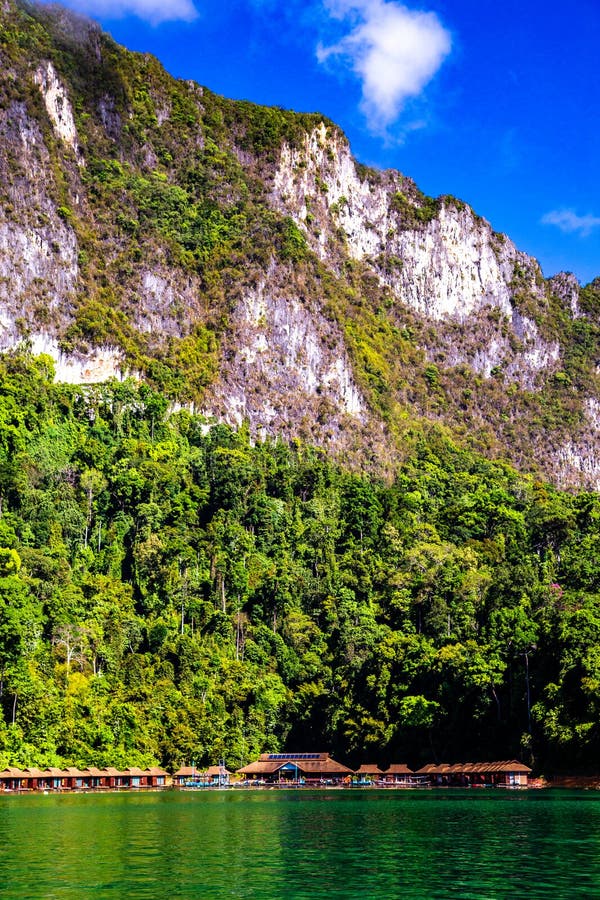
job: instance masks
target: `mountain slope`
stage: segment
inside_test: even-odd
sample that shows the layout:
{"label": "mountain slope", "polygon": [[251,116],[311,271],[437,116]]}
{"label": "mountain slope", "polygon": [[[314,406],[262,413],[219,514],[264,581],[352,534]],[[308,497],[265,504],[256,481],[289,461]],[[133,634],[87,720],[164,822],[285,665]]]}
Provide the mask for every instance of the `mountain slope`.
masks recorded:
{"label": "mountain slope", "polygon": [[234,768],[265,749],[329,747],[352,762],[524,756],[540,767],[580,769],[597,766],[600,712],[599,494],[564,492],[487,455],[504,457],[567,484],[597,484],[599,282],[581,289],[568,274],[545,282],[537,265],[455,198],[428,199],[399,172],[376,172],[357,165],[340,130],[322,118],[232,102],[168,76],[155,60],[120,49],[95,26],[62,11],[0,1],[0,310],[4,354],[0,354],[0,765],[111,765],[225,761]]}
{"label": "mountain slope", "polygon": [[566,485],[599,486],[598,444],[600,390],[597,369],[600,283],[581,289],[571,275],[544,281],[538,264],[453,197],[427,198],[401,173],[370,171],[353,160],[342,132],[318,115],[301,115],[224,99],[194,84],[173,80],[153,58],[121,49],[94,25],[58,8],[41,8],[7,1],[0,12],[0,155],[2,200],[0,215],[0,348],[11,348],[23,340],[55,357],[59,379],[92,382],[128,372],[143,376],[176,403],[191,403],[209,417],[238,424],[247,419],[252,433],[309,439],[355,466],[390,473],[424,432],[441,429],[465,444]]}

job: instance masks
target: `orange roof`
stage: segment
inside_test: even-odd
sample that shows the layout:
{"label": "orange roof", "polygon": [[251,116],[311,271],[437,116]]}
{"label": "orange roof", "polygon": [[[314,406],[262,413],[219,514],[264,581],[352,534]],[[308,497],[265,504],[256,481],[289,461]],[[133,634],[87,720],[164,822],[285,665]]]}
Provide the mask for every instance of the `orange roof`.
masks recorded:
{"label": "orange roof", "polygon": [[388,768],[384,773],[385,775],[408,774],[413,774],[412,770],[408,768],[406,764],[391,764]]}
{"label": "orange roof", "polygon": [[356,774],[363,774],[382,775],[383,773],[381,769],[375,764],[363,764],[356,770]]}
{"label": "orange roof", "polygon": [[64,769],[56,767],[47,767],[44,771],[32,766],[22,770],[16,767],[7,767],[0,773],[0,777],[18,777],[27,779],[45,777],[61,778],[86,777],[142,776],[146,775],[163,776],[167,774],[162,768],[154,766],[144,770],[138,767],[131,767],[125,770],[118,770],[113,767],[99,768],[90,766],[83,770],[70,766]]}
{"label": "orange roof", "polygon": [[323,776],[330,775],[352,774],[352,770],[334,760],[326,753],[291,753],[289,754],[261,754],[259,760],[237,770],[240,774],[249,775],[271,775],[290,763],[297,767],[300,772],[305,775]]}
{"label": "orange roof", "polygon": [[499,771],[504,772],[526,773],[530,773],[532,769],[524,764],[516,760],[512,760],[512,761],[501,763]]}
{"label": "orange roof", "polygon": [[449,768],[450,768],[449,764],[444,763],[440,764],[436,764],[430,763],[417,770],[415,774],[441,774],[446,773]]}
{"label": "orange roof", "polygon": [[456,763],[452,765],[444,764],[428,764],[417,771],[416,774],[426,775],[447,774],[471,774],[516,773],[530,773],[531,769],[522,763],[514,760],[512,761],[467,763]]}
{"label": "orange roof", "polygon": [[262,775],[271,774],[277,771],[285,765],[285,761],[268,761],[259,759],[237,770],[240,774],[260,774]]}
{"label": "orange roof", "polygon": [[230,773],[225,766],[213,765],[214,766],[209,766],[205,773],[207,776],[218,776],[231,775],[231,771]]}

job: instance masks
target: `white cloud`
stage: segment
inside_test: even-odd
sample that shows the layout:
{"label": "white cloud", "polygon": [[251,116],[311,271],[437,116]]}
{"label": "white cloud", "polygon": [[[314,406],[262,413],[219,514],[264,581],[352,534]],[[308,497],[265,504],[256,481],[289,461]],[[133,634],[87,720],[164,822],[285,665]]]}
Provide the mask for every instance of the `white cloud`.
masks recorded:
{"label": "white cloud", "polygon": [[321,63],[334,57],[348,60],[353,70],[362,82],[362,108],[372,131],[382,133],[397,120],[407,101],[420,95],[442,64],[451,49],[451,36],[434,13],[411,10],[399,3],[382,0],[324,0],[331,16],[351,24],[351,31],[335,44],[328,46],[318,45],[317,56]]}
{"label": "white cloud", "polygon": [[541,219],[542,224],[553,225],[557,227],[565,233],[578,233],[583,237],[587,236],[591,233],[593,229],[600,227],[600,218],[591,214],[580,216],[571,209],[562,209],[548,212]]}
{"label": "white cloud", "polygon": [[176,20],[191,21],[198,17],[198,13],[193,0],[66,0],[67,4],[72,8],[97,18],[121,18],[129,15],[133,15],[154,25],[158,25],[163,22]]}

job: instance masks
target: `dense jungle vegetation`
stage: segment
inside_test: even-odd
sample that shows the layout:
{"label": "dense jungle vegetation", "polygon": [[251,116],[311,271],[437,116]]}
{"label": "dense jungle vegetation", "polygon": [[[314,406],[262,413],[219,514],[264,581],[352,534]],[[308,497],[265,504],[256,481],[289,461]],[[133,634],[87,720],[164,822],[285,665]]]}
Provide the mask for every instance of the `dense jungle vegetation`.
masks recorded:
{"label": "dense jungle vegetation", "polygon": [[[468,355],[504,328],[518,352],[521,344],[495,309],[482,309],[478,322],[429,323],[398,301],[373,273],[403,266],[394,255],[360,262],[346,255],[344,233],[332,230],[326,260],[310,249],[331,221],[314,217],[326,184],[316,179],[304,230],[269,200],[281,146],[299,147],[322,118],[228,100],[189,82],[175,81],[148,55],[130,53],[66,10],[9,1],[0,8],[0,212],[7,230],[27,222],[34,238],[60,257],[67,228],[76,245],[77,281],[69,296],[40,276],[26,284],[18,262],[6,298],[18,311],[21,338],[47,331],[66,353],[114,345],[129,368],[146,378],[86,387],[55,384],[51,359],[17,351],[0,357],[0,765],[204,765],[223,756],[232,769],[270,749],[329,750],[345,761],[410,762],[519,756],[542,770],[597,768],[600,748],[600,497],[594,492],[566,493],[489,457],[509,455],[523,470],[552,473],[558,449],[580,432],[594,452],[597,436],[583,413],[599,394],[600,279],[580,290],[577,317],[548,284],[540,296],[532,294],[528,273],[516,268],[510,285],[515,309],[527,314],[549,344],[559,346],[561,363],[527,387],[500,364],[487,377],[446,357],[449,345]],[[312,411],[301,407],[304,440],[257,442],[249,426],[236,431],[190,413],[191,403],[202,403],[237,350],[231,328],[240,303],[270,270],[274,289],[323,310],[326,342],[342,334],[355,380],[380,428],[342,423],[355,440],[325,435],[335,410],[325,390]],[[58,139],[31,72],[51,60],[71,100],[79,151]],[[422,230],[452,198],[429,198],[398,190],[391,205],[399,230]],[[163,280],[156,294],[144,290],[146,275]],[[23,145],[29,141],[33,170],[23,164]],[[337,449],[337,462],[312,443]],[[359,166],[362,179],[385,177]]]}
{"label": "dense jungle vegetation", "polygon": [[13,352],[0,362],[0,764],[150,764],[208,763],[221,756],[234,768],[267,749],[330,750],[343,759],[389,761],[521,756],[541,769],[597,766],[600,722],[600,498],[594,493],[567,494],[454,446],[440,431],[416,436],[414,453],[387,484],[343,471],[310,445],[250,441],[247,431],[209,424],[184,409],[171,410],[160,393],[133,381],[84,388],[54,384],[51,360]]}

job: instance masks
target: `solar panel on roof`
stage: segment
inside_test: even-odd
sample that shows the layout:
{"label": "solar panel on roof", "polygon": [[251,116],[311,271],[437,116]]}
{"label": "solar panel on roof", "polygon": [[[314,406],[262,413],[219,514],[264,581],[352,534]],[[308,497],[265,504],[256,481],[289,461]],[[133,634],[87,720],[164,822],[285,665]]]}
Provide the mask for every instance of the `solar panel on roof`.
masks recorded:
{"label": "solar panel on roof", "polygon": [[269,754],[268,759],[273,761],[290,760],[315,760],[320,758],[321,754],[317,753],[295,753],[293,754]]}

